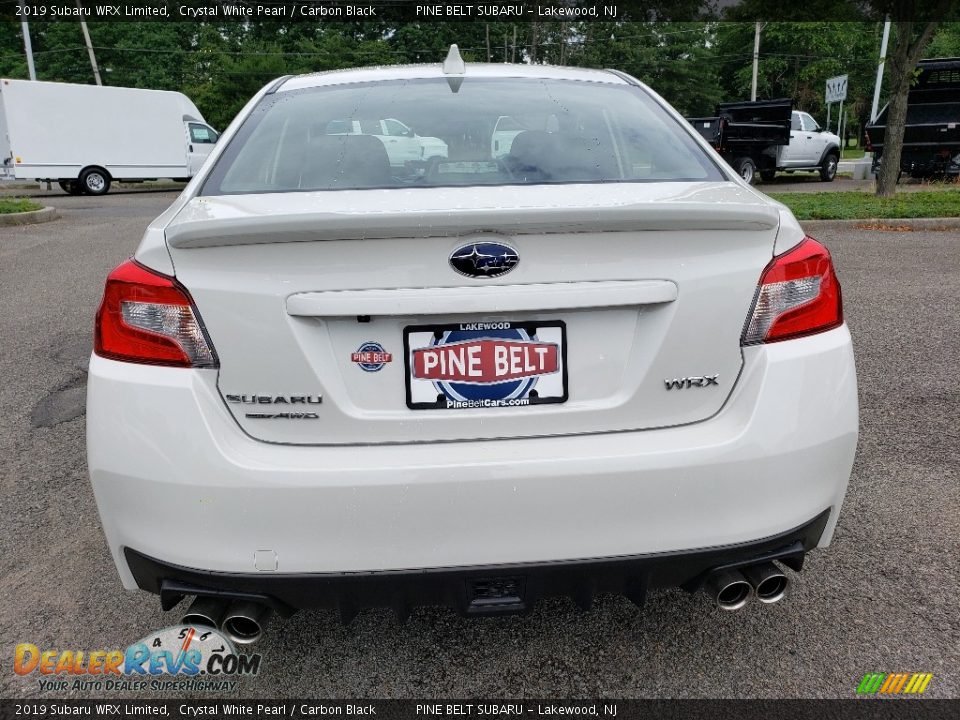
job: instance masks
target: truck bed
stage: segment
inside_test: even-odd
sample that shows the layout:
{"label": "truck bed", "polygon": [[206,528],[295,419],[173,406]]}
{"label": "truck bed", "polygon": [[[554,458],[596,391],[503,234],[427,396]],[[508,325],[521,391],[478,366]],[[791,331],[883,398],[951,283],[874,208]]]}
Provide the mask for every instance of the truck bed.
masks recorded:
{"label": "truck bed", "polygon": [[791,116],[793,104],[790,98],[764,101],[720,103],[716,109],[717,116],[712,117],[688,118],[688,122],[709,142],[719,151],[749,155],[761,153],[766,147],[789,145]]}
{"label": "truck bed", "polygon": [[[901,161],[901,171],[920,176],[946,172],[951,174],[960,172],[960,57],[950,59],[924,60],[919,63],[919,73],[916,85],[909,91],[907,114]],[[889,105],[879,113],[876,121],[866,127],[869,148],[874,151],[874,166],[878,164],[883,154]]]}

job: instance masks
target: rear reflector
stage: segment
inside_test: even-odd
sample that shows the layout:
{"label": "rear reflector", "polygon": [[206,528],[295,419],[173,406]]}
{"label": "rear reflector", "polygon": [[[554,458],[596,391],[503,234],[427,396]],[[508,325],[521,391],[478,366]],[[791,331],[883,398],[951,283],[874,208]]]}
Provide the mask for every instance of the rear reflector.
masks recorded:
{"label": "rear reflector", "polygon": [[799,245],[772,260],[762,274],[742,340],[742,345],[748,345],[785,340],[821,332],[837,327],[843,323],[841,292],[828,249],[812,238],[806,237]]}
{"label": "rear reflector", "polygon": [[131,259],[114,269],[108,277],[102,302],[96,316],[94,352],[99,356],[129,362],[180,367],[218,367],[218,362],[188,292],[173,278],[148,269]]}

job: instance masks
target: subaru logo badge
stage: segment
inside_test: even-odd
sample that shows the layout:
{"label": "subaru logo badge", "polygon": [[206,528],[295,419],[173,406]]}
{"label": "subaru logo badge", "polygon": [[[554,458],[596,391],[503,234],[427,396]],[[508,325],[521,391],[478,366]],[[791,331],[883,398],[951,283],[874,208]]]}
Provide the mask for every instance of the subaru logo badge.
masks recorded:
{"label": "subaru logo badge", "polygon": [[503,243],[493,242],[475,242],[457,248],[451,255],[449,259],[450,264],[455,271],[467,277],[482,278],[491,278],[501,276],[511,271],[519,262],[519,255],[515,249]]}

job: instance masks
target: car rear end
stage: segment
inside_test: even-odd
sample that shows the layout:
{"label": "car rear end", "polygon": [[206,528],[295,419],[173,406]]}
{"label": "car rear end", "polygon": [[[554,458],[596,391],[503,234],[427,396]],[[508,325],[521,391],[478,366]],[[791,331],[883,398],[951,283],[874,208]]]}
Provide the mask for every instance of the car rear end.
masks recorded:
{"label": "car rear end", "polygon": [[[849,334],[843,322],[839,286],[826,248],[805,236],[787,211],[738,181],[674,111],[625,75],[587,71],[474,65],[455,79],[434,68],[353,72],[289,79],[262,92],[225,134],[208,169],[148,233],[138,254],[108,279],[90,371],[88,406],[89,465],[104,528],[125,587],[160,592],[167,607],[187,594],[250,601],[287,613],[302,607],[336,607],[348,619],[361,607],[448,604],[470,615],[523,611],[544,595],[567,594],[586,606],[596,592],[623,592],[639,603],[650,586],[710,587],[737,606],[737,591],[762,593],[742,568],[770,571],[774,559],[798,570],[807,550],[828,543],[842,503],[857,437],[856,382]],[[421,135],[444,139],[450,154],[423,166],[392,167],[376,138],[324,133],[330,119],[395,117]],[[507,116],[520,128],[504,156],[494,155],[492,134]]]}

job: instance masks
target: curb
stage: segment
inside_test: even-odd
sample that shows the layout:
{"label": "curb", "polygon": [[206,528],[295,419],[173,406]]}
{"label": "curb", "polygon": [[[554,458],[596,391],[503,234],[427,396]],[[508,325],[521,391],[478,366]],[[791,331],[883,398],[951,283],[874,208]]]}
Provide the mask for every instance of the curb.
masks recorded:
{"label": "curb", "polygon": [[847,220],[808,220],[798,221],[804,229],[813,231],[820,230],[845,229],[854,229],[860,225],[872,225],[891,226],[891,228],[908,228],[915,231],[932,230],[960,230],[960,218],[954,217],[947,217],[943,218],[870,218]]}
{"label": "curb", "polygon": [[128,190],[181,190],[186,187],[187,183],[168,181],[170,182],[146,182],[140,183],[116,182],[117,187]]}
{"label": "curb", "polygon": [[37,224],[55,220],[60,217],[58,211],[53,207],[48,206],[37,211],[33,211],[16,213],[0,214],[0,227]]}

